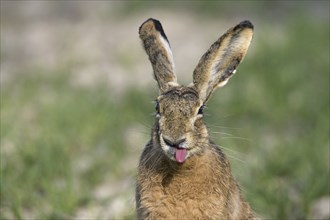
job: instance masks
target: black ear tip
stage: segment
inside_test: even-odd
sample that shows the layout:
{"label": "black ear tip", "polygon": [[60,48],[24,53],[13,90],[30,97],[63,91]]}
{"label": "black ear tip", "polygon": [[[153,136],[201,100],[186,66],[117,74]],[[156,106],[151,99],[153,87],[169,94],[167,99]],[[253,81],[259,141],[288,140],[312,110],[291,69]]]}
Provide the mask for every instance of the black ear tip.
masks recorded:
{"label": "black ear tip", "polygon": [[165,33],[159,20],[152,18],[147,19],[140,27],[139,30],[139,33],[141,29],[144,24],[151,21],[152,22],[153,22],[155,28],[162,36],[167,42],[169,42]]}
{"label": "black ear tip", "polygon": [[148,19],[141,24],[140,28],[140,30],[142,26],[147,23],[151,21],[152,23],[153,21],[153,25],[154,24],[156,28],[160,26],[161,30],[162,28],[161,24],[157,19],[151,18]]}
{"label": "black ear tip", "polygon": [[150,18],[148,19],[141,24],[139,28],[139,32],[140,32],[142,27],[144,27],[142,26],[150,21],[154,22],[152,23],[159,22],[158,20],[151,18]]}
{"label": "black ear tip", "polygon": [[149,18],[148,21],[150,21],[151,19],[151,21],[160,23],[159,20],[153,18]]}
{"label": "black ear tip", "polygon": [[241,22],[235,27],[240,28],[247,28],[254,29],[254,27],[252,23],[248,20],[245,20]]}
{"label": "black ear tip", "polygon": [[239,31],[243,29],[247,29],[245,28],[252,29],[253,31],[254,27],[253,25],[249,20],[245,20],[241,22],[233,28],[233,32],[234,31],[240,30]]}
{"label": "black ear tip", "polygon": [[150,18],[146,20],[142,25],[145,23],[146,23],[150,21],[152,21],[154,24],[159,23],[160,23],[159,20],[152,18]]}
{"label": "black ear tip", "polygon": [[159,31],[161,34],[165,32],[164,31],[161,24],[159,20],[153,19],[152,18],[148,20],[152,20],[157,31]]}

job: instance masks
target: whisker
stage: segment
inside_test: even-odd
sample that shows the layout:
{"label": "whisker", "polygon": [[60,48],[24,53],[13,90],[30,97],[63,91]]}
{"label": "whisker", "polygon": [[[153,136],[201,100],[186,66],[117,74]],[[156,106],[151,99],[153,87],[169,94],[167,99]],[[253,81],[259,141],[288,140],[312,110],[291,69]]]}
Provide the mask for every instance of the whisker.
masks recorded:
{"label": "whisker", "polygon": [[232,136],[234,137],[221,137],[221,139],[237,139],[244,140],[250,142],[252,142],[252,139],[251,139],[240,137]]}
{"label": "whisker", "polygon": [[229,151],[238,155],[244,155],[240,152],[227,147],[222,146],[218,146],[221,148],[227,151]]}
{"label": "whisker", "polygon": [[233,156],[229,154],[227,154],[228,157],[236,160],[244,164],[246,164],[246,161],[243,160],[237,157]]}
{"label": "whisker", "polygon": [[240,130],[244,128],[234,127],[223,126],[212,124],[211,125],[209,122],[208,127],[221,128],[225,129]]}
{"label": "whisker", "polygon": [[211,133],[218,134],[226,135],[231,136],[233,136],[233,134],[228,133],[224,132],[212,131],[211,132]]}

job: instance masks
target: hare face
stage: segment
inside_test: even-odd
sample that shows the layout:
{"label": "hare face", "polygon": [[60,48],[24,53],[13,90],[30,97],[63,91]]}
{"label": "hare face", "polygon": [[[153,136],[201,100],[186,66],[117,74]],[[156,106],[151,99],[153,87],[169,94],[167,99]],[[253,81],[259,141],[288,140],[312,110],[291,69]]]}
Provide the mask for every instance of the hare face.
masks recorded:
{"label": "hare face", "polygon": [[198,93],[193,88],[180,86],[171,89],[158,97],[156,103],[156,109],[157,113],[156,118],[157,128],[160,145],[166,155],[172,160],[182,163],[191,156],[200,151],[201,144],[194,144],[197,140],[201,142],[201,136],[207,136],[206,132],[207,132],[206,128],[202,120],[202,113],[203,103],[199,98]]}
{"label": "hare face", "polygon": [[247,21],[242,22],[230,29],[215,42],[211,46],[201,58],[193,73],[193,81],[191,86],[179,86],[175,72],[174,59],[168,39],[159,21],[152,19],[148,19],[139,27],[139,34],[146,52],[152,65],[155,78],[158,84],[159,90],[161,95],[157,98],[157,113],[155,131],[155,145],[160,146],[168,157],[173,160],[182,163],[195,154],[201,153],[209,141],[206,127],[202,119],[201,111],[204,105],[216,89],[225,85],[228,81],[235,73],[238,66],[244,57],[247,51],[253,36],[253,26],[251,22]]}

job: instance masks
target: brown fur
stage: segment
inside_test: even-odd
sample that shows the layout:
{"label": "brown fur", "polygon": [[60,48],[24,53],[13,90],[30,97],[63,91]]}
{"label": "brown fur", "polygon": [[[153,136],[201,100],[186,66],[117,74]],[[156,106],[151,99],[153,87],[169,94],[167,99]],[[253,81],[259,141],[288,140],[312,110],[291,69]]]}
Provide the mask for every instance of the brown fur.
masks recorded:
{"label": "brown fur", "polygon": [[[138,219],[251,219],[255,218],[249,206],[242,197],[238,186],[231,172],[230,164],[219,147],[210,141],[207,128],[203,120],[201,109],[216,87],[230,78],[237,66],[244,56],[252,38],[252,23],[245,21],[231,29],[217,41],[211,47],[201,59],[194,72],[194,83],[190,86],[179,86],[176,81],[172,56],[167,38],[159,22],[153,19],[149,19],[141,25],[139,32],[146,51],[153,66],[154,74],[160,88],[161,93],[157,100],[157,114],[150,141],[146,146],[141,156],[138,172],[136,190],[136,206]],[[177,161],[175,154],[176,150],[186,148],[187,154],[183,162]]]}

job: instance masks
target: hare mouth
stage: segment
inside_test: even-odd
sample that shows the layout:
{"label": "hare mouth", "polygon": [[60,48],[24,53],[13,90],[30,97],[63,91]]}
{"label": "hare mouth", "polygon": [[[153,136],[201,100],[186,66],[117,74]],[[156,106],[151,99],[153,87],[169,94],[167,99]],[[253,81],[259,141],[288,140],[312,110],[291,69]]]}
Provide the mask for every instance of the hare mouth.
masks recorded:
{"label": "hare mouth", "polygon": [[163,149],[167,155],[170,159],[175,161],[180,164],[183,164],[189,156],[189,150],[185,148],[169,146],[165,144],[165,146],[163,146]]}
{"label": "hare mouth", "polygon": [[179,163],[181,164],[184,163],[188,155],[187,149],[185,148],[175,148],[175,160]]}
{"label": "hare mouth", "polygon": [[188,149],[184,147],[174,146],[170,146],[166,144],[163,144],[162,147],[165,152],[170,159],[175,161],[180,164],[183,164],[189,156],[189,149]]}
{"label": "hare mouth", "polygon": [[170,159],[175,161],[180,164],[184,163],[189,156],[189,150],[187,147],[187,143],[185,138],[182,138],[177,141],[171,141],[170,138],[165,137],[162,135],[160,135],[161,145],[163,149],[167,155]]}

